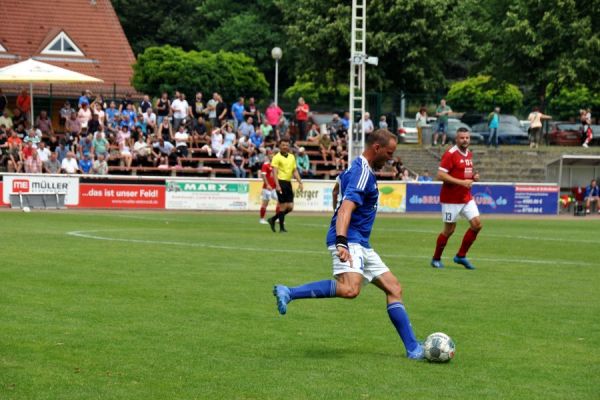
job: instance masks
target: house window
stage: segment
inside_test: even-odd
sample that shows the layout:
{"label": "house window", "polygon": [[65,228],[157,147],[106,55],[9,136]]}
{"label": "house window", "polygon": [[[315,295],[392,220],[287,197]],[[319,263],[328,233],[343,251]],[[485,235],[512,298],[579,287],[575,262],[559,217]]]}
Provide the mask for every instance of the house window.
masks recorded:
{"label": "house window", "polygon": [[83,52],[82,52],[64,32],[60,32],[42,51],[41,54],[64,55],[75,55],[84,56]]}

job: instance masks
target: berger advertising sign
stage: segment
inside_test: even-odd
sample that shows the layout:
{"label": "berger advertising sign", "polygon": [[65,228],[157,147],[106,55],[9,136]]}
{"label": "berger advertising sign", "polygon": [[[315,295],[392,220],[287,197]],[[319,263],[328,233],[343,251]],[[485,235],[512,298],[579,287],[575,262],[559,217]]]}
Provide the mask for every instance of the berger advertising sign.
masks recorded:
{"label": "berger advertising sign", "polygon": [[65,176],[37,175],[3,175],[3,191],[2,200],[4,204],[10,204],[10,194],[48,194],[65,193],[65,205],[70,206],[77,206],[79,202],[79,177]]}
{"label": "berger advertising sign", "polygon": [[249,184],[245,181],[234,182],[232,181],[210,181],[172,180],[168,179],[166,182],[166,190],[165,203],[167,209],[188,209],[211,210],[248,210],[248,198]]}

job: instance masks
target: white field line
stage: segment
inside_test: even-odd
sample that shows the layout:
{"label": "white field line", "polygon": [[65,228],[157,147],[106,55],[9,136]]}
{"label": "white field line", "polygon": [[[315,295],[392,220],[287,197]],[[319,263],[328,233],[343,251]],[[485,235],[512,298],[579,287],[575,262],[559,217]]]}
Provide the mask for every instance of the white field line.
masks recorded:
{"label": "white field line", "polygon": [[[125,238],[115,238],[96,234],[100,232],[121,232],[124,230],[89,230],[85,231],[72,231],[66,232],[66,235],[82,238],[96,240],[145,244],[154,244],[206,248],[225,250],[232,250],[241,251],[286,253],[324,255],[329,253],[325,250],[321,251],[296,249],[281,249],[273,248],[267,249],[259,247],[237,246],[218,245],[205,243],[196,243],[172,241],[167,241]],[[547,259],[543,260],[499,258],[477,257],[472,260],[490,262],[515,263],[513,262],[540,265],[561,265],[584,266],[591,266],[596,265],[591,263],[563,260],[553,260]],[[391,254],[379,254],[384,258],[407,258],[414,259],[429,260],[431,256],[427,255]]]}

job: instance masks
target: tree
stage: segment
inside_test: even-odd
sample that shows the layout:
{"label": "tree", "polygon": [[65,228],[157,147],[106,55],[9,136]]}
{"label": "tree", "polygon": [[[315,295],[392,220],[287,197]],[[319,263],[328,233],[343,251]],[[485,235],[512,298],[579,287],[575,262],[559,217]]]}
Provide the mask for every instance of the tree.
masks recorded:
{"label": "tree", "polygon": [[563,87],[579,83],[598,88],[600,77],[598,66],[600,62],[600,33],[592,24],[600,19],[600,8],[595,0],[483,0],[464,0],[461,4],[461,12],[469,35],[472,39],[470,50],[474,55],[473,72],[479,72],[491,75],[500,80],[514,83],[529,89],[537,100],[543,103],[549,83],[553,84],[554,95]]}
{"label": "tree", "polygon": [[523,95],[518,88],[514,85],[498,82],[493,80],[488,76],[477,76],[453,83],[450,88],[447,97],[448,102],[457,110],[480,112],[486,112],[491,110],[496,106],[501,107],[502,111],[506,113],[512,113],[521,108],[523,104]]}
{"label": "tree", "polygon": [[[431,91],[447,84],[446,76],[465,75],[465,69],[460,62],[454,62],[465,46],[467,39],[461,24],[455,22],[454,10],[458,0],[372,0],[367,3],[367,51],[370,55],[379,57],[379,67],[367,66],[368,89],[383,90],[401,89],[416,92]],[[320,1],[308,0],[277,0],[285,18],[288,41],[294,48],[287,52],[294,55],[293,66],[295,74],[312,73],[323,83],[326,75],[334,73],[336,83],[347,83],[349,79],[351,8],[350,3],[343,0]]]}
{"label": "tree", "polygon": [[216,53],[205,51],[198,52],[194,51],[186,52],[179,48],[168,46],[161,47],[150,47],[140,54],[134,68],[133,85],[138,91],[156,96],[163,91],[172,92],[178,89],[190,97],[197,91],[211,92],[215,91],[220,93],[226,101],[235,99],[241,95],[263,98],[268,95],[268,85],[263,74],[256,67],[252,59],[243,54],[220,51]]}
{"label": "tree", "polygon": [[[571,118],[577,118],[579,114],[579,110],[583,108],[595,108],[600,107],[600,93],[594,93],[585,86],[581,85],[577,85],[571,88],[563,87],[554,97],[550,97],[549,105],[553,116],[557,119],[564,120],[568,120]],[[550,84],[548,88],[548,93],[555,92]]]}

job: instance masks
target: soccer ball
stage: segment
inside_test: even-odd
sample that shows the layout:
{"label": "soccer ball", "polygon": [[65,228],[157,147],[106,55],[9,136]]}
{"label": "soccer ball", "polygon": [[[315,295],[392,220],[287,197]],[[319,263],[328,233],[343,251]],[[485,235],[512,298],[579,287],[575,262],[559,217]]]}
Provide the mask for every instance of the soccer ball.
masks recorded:
{"label": "soccer ball", "polygon": [[426,359],[432,362],[448,362],[455,356],[455,345],[452,339],[446,334],[439,331],[428,336],[423,345]]}

